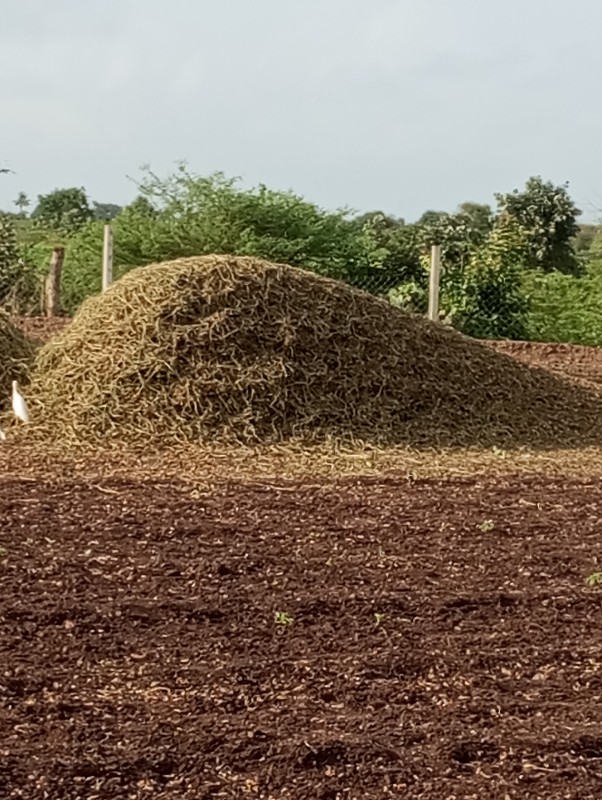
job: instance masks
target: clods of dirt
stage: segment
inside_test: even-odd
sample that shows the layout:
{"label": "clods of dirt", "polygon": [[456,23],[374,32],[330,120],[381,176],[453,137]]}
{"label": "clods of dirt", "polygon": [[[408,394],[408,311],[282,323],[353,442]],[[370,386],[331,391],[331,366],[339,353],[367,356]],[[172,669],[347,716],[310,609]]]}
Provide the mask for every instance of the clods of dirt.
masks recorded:
{"label": "clods of dirt", "polygon": [[594,798],[602,782],[602,722],[597,711],[602,685],[599,633],[602,626],[602,593],[586,585],[599,554],[602,487],[598,482],[537,478],[414,480],[380,479],[262,485],[229,483],[204,492],[176,482],[78,479],[22,480],[5,476],[0,485],[0,797],[32,800],[249,798],[307,800],[318,798]]}

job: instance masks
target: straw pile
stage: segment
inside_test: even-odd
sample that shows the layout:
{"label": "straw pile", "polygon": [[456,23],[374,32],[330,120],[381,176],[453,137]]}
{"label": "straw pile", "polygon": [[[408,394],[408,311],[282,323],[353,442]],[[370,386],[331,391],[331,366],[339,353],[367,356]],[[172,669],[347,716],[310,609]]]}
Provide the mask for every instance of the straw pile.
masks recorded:
{"label": "straw pile", "polygon": [[25,381],[30,364],[33,359],[33,346],[25,335],[15,326],[6,312],[0,309],[0,409],[10,405],[12,380]]}
{"label": "straw pile", "polygon": [[238,444],[337,441],[383,445],[448,446],[553,447],[602,442],[602,403],[596,394],[539,370],[532,369],[452,331],[403,312],[363,292],[298,269],[248,258],[208,256],[146,266],[130,272],[103,295],[88,299],[69,326],[39,352],[28,397],[35,429],[52,438],[83,443],[111,442],[150,445],[189,442]]}

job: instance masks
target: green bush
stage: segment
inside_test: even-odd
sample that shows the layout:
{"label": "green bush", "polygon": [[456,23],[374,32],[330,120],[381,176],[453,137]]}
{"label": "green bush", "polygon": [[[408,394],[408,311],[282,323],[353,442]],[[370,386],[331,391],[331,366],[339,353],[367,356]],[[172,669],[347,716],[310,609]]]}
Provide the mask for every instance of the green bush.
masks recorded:
{"label": "green bush", "polygon": [[[599,303],[591,298],[599,289],[600,280],[590,271],[582,279],[536,270],[522,280],[526,266],[532,267],[534,233],[540,229],[518,218],[523,210],[523,194],[504,199],[510,210],[493,216],[489,207],[465,203],[456,214],[429,213],[419,224],[410,225],[377,212],[354,217],[347,211],[328,212],[290,192],[275,192],[263,186],[248,190],[219,173],[209,177],[193,175],[183,166],[164,179],[147,170],[142,177],[139,197],[113,219],[115,279],[137,265],[208,253],[250,255],[311,269],[387,298],[391,303],[417,313],[426,313],[428,293],[429,244],[436,240],[443,244],[443,270],[440,307],[455,327],[472,336],[490,338],[549,338],[554,341],[598,341]],[[73,313],[86,297],[101,290],[103,220],[82,220],[74,227],[42,228],[39,220],[21,219],[15,222],[22,264],[26,264],[30,301],[38,302],[40,280],[46,273],[53,246],[65,245],[62,291],[63,309]],[[562,207],[559,219],[554,219],[555,242],[571,232],[572,207]],[[602,256],[602,239],[593,240],[588,257]],[[541,203],[557,196],[558,190],[545,184]],[[528,294],[533,311],[528,314]]]}
{"label": "green bush", "polygon": [[530,273],[525,275],[524,282],[525,289],[529,297],[530,310],[527,321],[527,338],[535,341],[550,342],[561,342],[597,346],[602,346],[602,261],[590,263],[586,274],[581,277],[574,277],[558,273],[544,274]]}
{"label": "green bush", "polygon": [[22,258],[18,244],[16,227],[13,219],[5,215],[0,215],[0,303],[18,313],[35,312],[39,306],[40,286],[34,269]]}
{"label": "green bush", "polygon": [[526,335],[528,301],[522,285],[522,277],[526,256],[525,237],[517,223],[506,215],[499,218],[481,245],[474,248],[469,254],[465,263],[454,261],[444,264],[441,286],[441,307],[454,326],[466,334],[477,338],[508,339],[520,339]]}

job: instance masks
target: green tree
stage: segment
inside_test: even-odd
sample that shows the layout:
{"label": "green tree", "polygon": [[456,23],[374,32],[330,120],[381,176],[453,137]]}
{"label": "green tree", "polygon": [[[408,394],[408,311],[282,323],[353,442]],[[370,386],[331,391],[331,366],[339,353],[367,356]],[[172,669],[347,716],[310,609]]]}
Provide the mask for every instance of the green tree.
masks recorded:
{"label": "green tree", "polygon": [[424,246],[429,248],[434,244],[441,244],[442,258],[447,267],[462,268],[468,261],[475,248],[483,244],[488,234],[474,217],[461,211],[452,214],[437,212],[428,212],[422,216],[422,222],[418,224],[422,232]]}
{"label": "green tree", "polygon": [[463,202],[458,208],[457,213],[470,221],[472,229],[479,232],[484,238],[490,233],[493,223],[493,213],[491,207],[486,204],[481,204],[473,202]]}
{"label": "green tree", "polygon": [[[237,181],[218,173],[207,177],[195,175],[182,166],[165,179],[145,169],[139,184],[139,196],[113,219],[115,278],[135,266],[182,257],[212,253],[251,255],[295,265],[339,279],[383,297],[411,311],[425,313],[428,284],[428,245],[437,240],[443,245],[442,306],[460,329],[474,336],[521,336],[525,302],[520,273],[525,255],[514,239],[521,226],[508,214],[497,216],[494,228],[490,229],[488,207],[464,203],[456,213],[428,212],[419,224],[406,225],[403,221],[376,211],[356,217],[347,210],[327,211],[293,193],[270,190],[264,186],[244,190]],[[41,230],[30,224],[25,261],[45,271],[54,236],[67,245],[63,276],[63,299],[65,310],[74,310],[87,295],[99,291],[103,220],[89,219],[69,232]]]}
{"label": "green tree", "polygon": [[[348,269],[342,277],[349,283],[374,293],[389,296],[390,292],[394,292],[395,304],[413,309],[417,297],[426,286],[427,278],[421,259],[423,246],[421,230],[416,225],[391,224],[391,217],[377,213],[366,217],[361,229],[361,234],[359,238],[360,250],[354,261],[350,261]],[[406,291],[399,290],[402,284],[407,286]]]}
{"label": "green tree", "polygon": [[577,218],[581,213],[576,207],[568,192],[568,184],[556,186],[551,181],[545,182],[538,176],[529,179],[522,192],[517,190],[508,194],[496,194],[499,215],[507,214],[513,217],[524,231],[527,238],[528,254],[527,267],[535,269],[539,269],[545,272],[557,271],[569,274],[580,274],[581,266],[574,249],[573,242],[579,231]]}
{"label": "green tree", "polygon": [[590,224],[584,224],[580,225],[573,244],[576,254],[586,254],[590,251],[594,241],[600,233],[600,225]]}
{"label": "green tree", "polygon": [[528,255],[528,245],[525,233],[510,215],[501,215],[483,244],[473,249],[464,268],[444,271],[442,281],[442,307],[454,326],[466,334],[478,338],[501,338],[520,339],[526,337],[529,303],[522,284],[523,271]]}
{"label": "green tree", "polygon": [[430,227],[435,226],[445,217],[449,216],[448,212],[432,210],[426,210],[417,221],[416,224],[422,227]]}
{"label": "green tree", "polygon": [[19,261],[19,253],[17,244],[15,228],[10,218],[6,215],[0,215],[0,303],[6,300],[13,286],[17,276]]}
{"label": "green tree", "polygon": [[224,252],[263,257],[336,276],[342,274],[358,257],[357,235],[346,211],[327,212],[291,192],[273,191],[262,185],[249,190],[240,189],[237,180],[227,178],[219,172],[206,178],[192,174],[183,165],[172,175],[163,180],[147,170],[139,187],[142,195],[148,199],[157,211],[154,241],[155,252],[159,248],[166,258],[212,252]]}
{"label": "green tree", "polygon": [[31,215],[38,224],[46,226],[52,229],[70,233],[78,229],[93,217],[93,212],[90,206],[86,192],[84,188],[67,188],[63,189],[56,189],[51,193],[38,196],[38,203]]}
{"label": "green tree", "polygon": [[157,214],[157,210],[146,196],[142,195],[138,195],[129,205],[125,207],[124,211],[142,216],[151,217],[155,217]]}
{"label": "green tree", "polygon": [[[329,276],[347,279],[366,264],[366,249],[362,231],[355,227],[347,211],[328,212],[292,193],[273,191],[264,186],[243,190],[236,181],[220,174],[204,177],[192,174],[183,166],[173,174],[163,179],[146,170],[140,182],[140,197],[113,219],[114,243],[114,275],[118,277],[132,267],[162,260],[217,252],[256,256],[303,267]],[[63,281],[65,309],[73,310],[86,296],[100,289],[100,263],[102,248],[102,222],[92,220],[81,226],[67,239]],[[40,269],[44,268],[47,256],[41,246],[29,250]]]}
{"label": "green tree", "polygon": [[30,200],[28,196],[25,192],[21,191],[14,202],[14,205],[19,209],[19,213],[22,217],[26,217],[27,209],[30,205]]}
{"label": "green tree", "polygon": [[35,296],[39,287],[35,272],[21,257],[17,241],[15,226],[13,220],[6,215],[0,215],[0,304],[9,304],[20,311],[26,309],[32,300],[36,304],[39,298]]}
{"label": "green tree", "polygon": [[121,206],[110,203],[100,203],[93,201],[92,218],[96,220],[101,220],[107,222],[112,220],[120,214],[121,210]]}
{"label": "green tree", "polygon": [[396,228],[405,225],[405,220],[401,218],[398,218],[380,211],[374,211],[370,212],[366,212],[353,218],[352,223],[360,229],[362,229],[366,223],[369,223],[378,218],[380,225],[387,228]]}

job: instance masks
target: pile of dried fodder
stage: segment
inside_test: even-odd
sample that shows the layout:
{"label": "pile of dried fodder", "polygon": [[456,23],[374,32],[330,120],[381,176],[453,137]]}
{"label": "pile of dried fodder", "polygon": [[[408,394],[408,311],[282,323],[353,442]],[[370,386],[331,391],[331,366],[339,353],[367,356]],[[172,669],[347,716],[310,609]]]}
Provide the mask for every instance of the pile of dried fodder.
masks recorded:
{"label": "pile of dried fodder", "polygon": [[28,396],[35,430],[50,438],[81,443],[117,442],[146,445],[162,445],[183,442],[250,444],[300,442],[308,444],[331,440],[378,445],[539,447],[552,448],[602,442],[602,402],[595,393],[523,364],[448,329],[402,311],[347,285],[295,268],[244,257],[204,256],[145,266],[132,271],[103,294],[87,299],[70,325],[39,351]]}
{"label": "pile of dried fodder", "polygon": [[0,408],[5,408],[10,405],[12,380],[25,381],[34,355],[34,347],[27,337],[12,321],[9,315],[4,311],[0,309]]}

